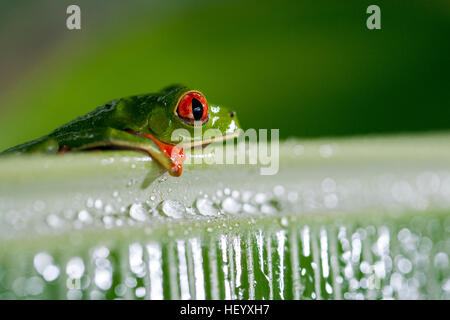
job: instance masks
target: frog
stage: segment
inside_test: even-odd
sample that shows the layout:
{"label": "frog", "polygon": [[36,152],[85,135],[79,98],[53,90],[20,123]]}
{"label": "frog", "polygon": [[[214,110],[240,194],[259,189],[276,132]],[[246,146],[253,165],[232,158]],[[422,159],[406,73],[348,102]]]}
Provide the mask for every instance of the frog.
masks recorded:
{"label": "frog", "polygon": [[[87,151],[101,151],[107,149],[123,149],[140,151],[148,155],[168,171],[171,176],[178,177],[182,174],[183,169],[182,164],[186,158],[184,148],[204,147],[211,143],[237,138],[241,132],[241,128],[235,112],[222,106],[208,103],[204,94],[200,91],[183,85],[175,84],[166,87],[156,93],[135,95],[110,101],[88,113],[73,120],[59,127],[50,133],[37,139],[6,149],[0,155],[45,153],[46,154],[63,154],[68,152]],[[209,129],[218,130],[220,135],[206,139],[193,132],[199,129],[205,131]],[[177,135],[172,134],[177,130],[185,133]]]}

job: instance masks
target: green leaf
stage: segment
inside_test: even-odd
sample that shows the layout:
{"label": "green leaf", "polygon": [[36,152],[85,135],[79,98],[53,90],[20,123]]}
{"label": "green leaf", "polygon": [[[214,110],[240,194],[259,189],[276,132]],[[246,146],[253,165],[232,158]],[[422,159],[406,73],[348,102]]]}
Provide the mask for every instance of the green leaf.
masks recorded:
{"label": "green leaf", "polygon": [[354,299],[407,298],[450,299],[449,251],[450,163],[449,135],[440,135],[308,140],[287,140],[280,145],[280,167],[277,175],[265,176],[260,174],[261,165],[186,165],[180,178],[169,177],[154,161],[142,154],[129,151],[66,154],[62,156],[27,156],[0,158],[0,298],[77,299]]}

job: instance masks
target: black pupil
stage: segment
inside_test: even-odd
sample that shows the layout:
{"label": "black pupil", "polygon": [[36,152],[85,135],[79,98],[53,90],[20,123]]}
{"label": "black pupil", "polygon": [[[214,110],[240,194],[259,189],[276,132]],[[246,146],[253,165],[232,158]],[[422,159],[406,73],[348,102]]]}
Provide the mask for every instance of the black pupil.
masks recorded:
{"label": "black pupil", "polygon": [[203,111],[203,106],[201,102],[198,99],[194,98],[192,100],[192,112],[195,120],[200,120],[202,119]]}

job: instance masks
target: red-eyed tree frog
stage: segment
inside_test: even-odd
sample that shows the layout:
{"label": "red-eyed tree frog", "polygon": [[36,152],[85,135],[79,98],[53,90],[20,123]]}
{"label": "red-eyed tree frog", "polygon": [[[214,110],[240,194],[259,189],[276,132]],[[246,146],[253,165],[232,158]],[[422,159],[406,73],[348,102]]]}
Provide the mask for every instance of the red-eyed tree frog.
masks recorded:
{"label": "red-eyed tree frog", "polygon": [[[0,154],[15,154],[43,152],[48,153],[63,153],[73,151],[114,148],[115,149],[131,149],[145,152],[167,169],[172,176],[180,176],[182,172],[182,163],[185,158],[183,147],[205,146],[209,143],[237,137],[240,131],[240,126],[235,112],[220,106],[208,104],[206,98],[200,91],[179,85],[172,85],[154,94],[146,94],[117,99],[103,105],[89,113],[74,120],[58,128],[49,134],[42,137],[6,150]],[[204,139],[193,134],[199,125],[203,131],[210,129],[218,129],[222,135],[211,139]],[[178,129],[185,129],[188,134],[174,139],[172,133]]]}

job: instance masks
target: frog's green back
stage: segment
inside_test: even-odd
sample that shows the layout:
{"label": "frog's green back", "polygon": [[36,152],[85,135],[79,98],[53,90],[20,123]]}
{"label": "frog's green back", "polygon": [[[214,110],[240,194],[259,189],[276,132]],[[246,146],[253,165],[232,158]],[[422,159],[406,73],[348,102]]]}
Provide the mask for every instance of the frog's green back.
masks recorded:
{"label": "frog's green back", "polygon": [[121,106],[135,102],[137,102],[144,97],[150,97],[155,95],[149,95],[147,96],[136,96],[113,100],[84,115],[77,118],[57,128],[49,134],[42,137],[10,148],[0,153],[1,155],[15,153],[30,153],[37,152],[56,153],[61,146],[75,147],[79,147],[93,135],[109,127],[121,127],[117,129],[124,129],[129,121],[130,112],[125,112],[121,110]]}

